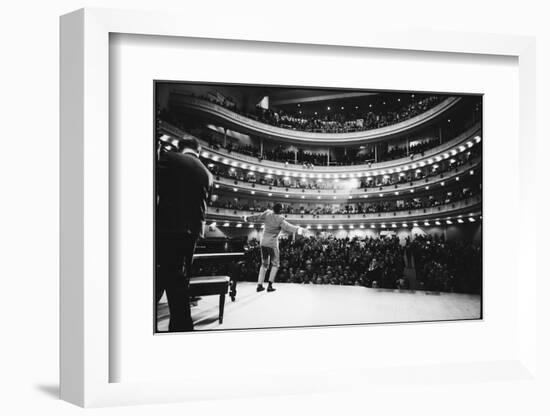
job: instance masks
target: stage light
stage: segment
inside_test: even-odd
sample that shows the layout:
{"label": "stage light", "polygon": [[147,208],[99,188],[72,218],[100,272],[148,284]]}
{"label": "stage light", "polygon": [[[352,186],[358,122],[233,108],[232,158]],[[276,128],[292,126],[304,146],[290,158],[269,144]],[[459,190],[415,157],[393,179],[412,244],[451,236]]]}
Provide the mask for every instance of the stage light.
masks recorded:
{"label": "stage light", "polygon": [[401,172],[399,175],[399,177],[401,177],[405,176],[405,173]]}
{"label": "stage light", "polygon": [[470,170],[470,175],[474,175],[474,171],[472,170]]}
{"label": "stage light", "polygon": [[334,201],[336,198],[336,196],[333,196]]}
{"label": "stage light", "polygon": [[430,225],[428,221],[425,221],[424,224],[424,226],[429,226]]}
{"label": "stage light", "polygon": [[433,164],[434,160],[433,162],[433,159],[430,158],[428,161],[428,164]]}
{"label": "stage light", "polygon": [[330,111],[331,109],[331,107],[329,106],[327,106],[327,110]]}
{"label": "stage light", "polygon": [[341,110],[344,110],[344,106],[343,107],[342,105]]}
{"label": "stage light", "polygon": [[260,228],[263,229],[265,228],[265,224],[262,224]]}
{"label": "stage light", "polygon": [[237,192],[237,188],[233,188],[233,191],[236,192]]}
{"label": "stage light", "polygon": [[353,225],[349,225],[350,230],[351,229],[354,229],[354,226]]}
{"label": "stage light", "polygon": [[209,153],[207,152],[203,152],[202,155],[203,157],[207,158],[209,155]]}
{"label": "stage light", "polygon": [[229,227],[230,224],[227,222],[222,225],[225,227]]}
{"label": "stage light", "polygon": [[227,164],[228,164],[229,160],[226,158],[225,157],[222,161],[222,163]]}
{"label": "stage light", "polygon": [[457,154],[457,150],[456,149],[452,149],[454,150],[451,150],[451,153],[453,156]]}
{"label": "stage light", "polygon": [[426,186],[425,189],[428,190],[429,190],[429,186]]}
{"label": "stage light", "polygon": [[380,192],[379,197],[383,197],[384,195],[385,194],[381,193]]}
{"label": "stage light", "polygon": [[408,228],[408,224],[407,223],[403,223],[402,226],[402,227],[407,228]]}
{"label": "stage light", "polygon": [[446,224],[447,224],[451,225],[452,223],[452,221],[450,220],[446,220]]}
{"label": "stage light", "polygon": [[460,147],[459,145],[459,151],[462,152],[466,149],[465,146],[461,145]]}
{"label": "stage light", "polygon": [[392,225],[392,228],[397,228],[397,226],[394,222]]}
{"label": "stage light", "polygon": [[456,177],[455,180],[458,181],[459,181],[459,177]]}
{"label": "stage light", "polygon": [[210,225],[211,227],[215,227],[217,223],[216,222],[212,222]]}
{"label": "stage light", "polygon": [[304,199],[306,197],[303,195],[302,194],[301,199]]}
{"label": "stage light", "polygon": [[373,229],[377,227],[373,224],[371,224],[370,228],[374,228]]}
{"label": "stage light", "polygon": [[445,183],[443,180],[441,183],[441,186],[444,186],[445,184]]}
{"label": "stage light", "polygon": [[414,172],[417,173],[421,173],[421,169],[418,169]]}
{"label": "stage light", "polygon": [[266,170],[262,167],[261,167],[257,169],[259,170],[258,171],[262,173]]}
{"label": "stage light", "polygon": [[329,230],[332,230],[333,228],[332,224],[331,226],[330,224],[328,227]]}
{"label": "stage light", "polygon": [[318,196],[317,195],[317,199],[320,199],[322,197]]}
{"label": "stage light", "polygon": [[282,171],[278,170],[276,172],[277,175],[282,175]]}
{"label": "stage light", "polygon": [[230,164],[234,167],[237,167],[238,165],[238,163],[234,161],[235,162],[233,162]]}
{"label": "stage light", "polygon": [[399,192],[397,191],[396,190],[395,195],[399,195]]}
{"label": "stage light", "polygon": [[381,224],[381,228],[386,228],[386,225],[385,224]]}
{"label": "stage light", "polygon": [[321,230],[322,228],[321,224],[320,226],[319,224],[317,227],[318,230]]}
{"label": "stage light", "polygon": [[217,161],[219,158],[219,156],[215,155],[212,157],[212,160]]}
{"label": "stage light", "polygon": [[254,225],[252,224],[250,224],[248,228],[254,228]]}
{"label": "stage light", "polygon": [[233,166],[231,169],[230,167],[230,172],[235,172],[235,168]]}
{"label": "stage light", "polygon": [[215,188],[219,188],[221,186],[219,184],[215,184]]}
{"label": "stage light", "polygon": [[339,229],[343,229],[343,225],[339,225],[338,229],[339,227]]}
{"label": "stage light", "polygon": [[348,199],[352,199],[352,195],[350,195],[349,194]]}
{"label": "stage light", "polygon": [[418,227],[419,226],[418,223],[414,222],[413,225],[413,227]]}
{"label": "stage light", "polygon": [[272,169],[268,169],[267,173],[270,174],[274,173],[273,172],[273,170]]}
{"label": "stage light", "polygon": [[460,218],[456,221],[461,224],[465,222]]}
{"label": "stage light", "polygon": [[311,226],[309,225],[307,225],[306,228],[307,229],[309,230],[310,228],[311,230]]}
{"label": "stage light", "polygon": [[475,136],[474,139],[476,142],[477,143],[479,143],[481,141],[481,137],[479,136]]}
{"label": "stage light", "polygon": [[364,229],[365,228],[363,224],[362,223],[359,227],[360,229]]}
{"label": "stage light", "polygon": [[439,226],[441,225],[440,221],[436,220],[435,223],[438,227]]}
{"label": "stage light", "polygon": [[290,196],[287,194],[286,193],[285,198],[288,198]]}
{"label": "stage light", "polygon": [[239,222],[236,226],[237,228],[241,228],[242,226],[241,222],[240,224]]}
{"label": "stage light", "polygon": [[287,176],[286,176],[282,179],[286,181],[290,180],[291,179]]}
{"label": "stage light", "polygon": [[444,153],[446,154],[443,154],[443,158],[445,159],[449,158],[450,155],[448,153]]}
{"label": "stage light", "polygon": [[249,192],[253,195],[255,194],[255,191],[254,192],[253,190]]}
{"label": "stage light", "polygon": [[255,171],[256,169],[256,167],[251,165],[250,168],[251,171]]}
{"label": "stage light", "polygon": [[410,193],[414,193],[414,189],[412,189],[411,188]]}
{"label": "stage light", "polygon": [[267,195],[271,197],[273,194],[271,193],[267,193],[269,194]]}

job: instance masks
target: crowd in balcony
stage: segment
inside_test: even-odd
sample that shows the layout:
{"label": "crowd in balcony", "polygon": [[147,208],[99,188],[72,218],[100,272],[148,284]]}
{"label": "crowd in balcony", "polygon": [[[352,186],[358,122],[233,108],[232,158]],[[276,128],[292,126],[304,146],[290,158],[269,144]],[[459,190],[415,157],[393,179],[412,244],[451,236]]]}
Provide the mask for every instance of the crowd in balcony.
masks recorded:
{"label": "crowd in balcony", "polygon": [[245,112],[235,104],[233,100],[226,97],[220,98],[213,94],[197,97],[209,101],[226,108],[234,112],[273,126],[290,129],[309,132],[334,133],[343,133],[370,130],[383,127],[401,122],[423,113],[438,104],[446,97],[442,96],[419,96],[415,99],[397,108],[393,107],[379,111],[354,111],[353,113],[335,110],[326,112],[322,115],[312,114],[305,116],[299,109],[293,113],[279,109],[265,109],[258,105],[253,113]]}
{"label": "crowd in balcony", "polygon": [[[224,149],[230,154],[234,152],[245,155],[257,158],[259,162],[264,160],[280,162],[289,165],[297,164],[302,166],[303,168],[312,169],[318,166],[335,166],[370,165],[376,161],[376,154],[374,150],[364,151],[357,149],[351,149],[344,154],[335,156],[328,157],[326,153],[314,152],[302,149],[298,149],[294,151],[285,146],[279,145],[269,149],[264,149],[263,154],[259,146],[228,141],[224,146],[222,140],[216,138],[212,135],[208,140],[209,147],[215,150]],[[440,145],[440,141],[435,139],[417,141],[408,147],[406,145],[394,146],[390,148],[385,152],[381,152],[378,158],[378,162],[393,160],[401,158],[408,157],[412,160],[418,157],[424,156],[424,152]]]}
{"label": "crowd in balcony", "polygon": [[[411,198],[370,202],[361,202],[342,204],[311,204],[314,206],[295,203],[285,204],[282,213],[287,214],[327,215],[346,214],[365,214],[387,212],[409,211],[418,209],[431,208],[443,205],[450,204],[478,195],[480,191],[479,187],[469,186],[434,195]],[[238,198],[226,199],[215,198],[211,203],[211,207],[215,209],[220,208],[233,210],[257,212],[262,212],[271,207],[270,203],[261,200],[257,201],[247,199],[242,201]]]}
{"label": "crowd in balcony", "polygon": [[[258,184],[268,186],[308,190],[341,190],[350,188],[350,181],[336,179],[304,178],[284,176],[248,171],[203,159],[203,161],[216,178],[224,177],[239,182],[244,182],[253,185]],[[355,188],[378,189],[416,181],[437,176],[453,170],[457,171],[459,167],[473,163],[473,159],[479,155],[479,146],[474,146],[473,148],[443,161],[405,172],[359,178],[357,184],[351,184]]]}
{"label": "crowd in balcony", "polygon": [[[337,238],[333,236],[309,238],[281,239],[280,244],[280,253],[281,263],[276,282],[284,282],[300,284],[319,284],[364,286],[369,288],[406,289],[411,288],[411,283],[405,274],[405,267],[415,267],[417,273],[418,289],[433,291],[472,293],[479,293],[481,284],[481,249],[471,244],[446,242],[443,237],[421,236],[416,235],[411,241],[408,237],[403,245],[397,237],[367,238]],[[234,266],[215,263],[195,265],[194,275],[214,275],[232,273],[238,280],[255,281],[261,261],[259,247],[257,241],[253,241],[243,260]]]}

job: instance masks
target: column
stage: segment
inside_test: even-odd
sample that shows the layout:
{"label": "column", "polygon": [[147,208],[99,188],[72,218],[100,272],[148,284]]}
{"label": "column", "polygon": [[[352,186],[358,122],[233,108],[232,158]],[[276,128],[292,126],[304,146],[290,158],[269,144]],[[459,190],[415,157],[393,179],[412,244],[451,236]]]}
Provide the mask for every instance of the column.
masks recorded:
{"label": "column", "polygon": [[263,147],[263,138],[261,138],[260,145],[260,155],[263,159],[263,152],[264,154]]}

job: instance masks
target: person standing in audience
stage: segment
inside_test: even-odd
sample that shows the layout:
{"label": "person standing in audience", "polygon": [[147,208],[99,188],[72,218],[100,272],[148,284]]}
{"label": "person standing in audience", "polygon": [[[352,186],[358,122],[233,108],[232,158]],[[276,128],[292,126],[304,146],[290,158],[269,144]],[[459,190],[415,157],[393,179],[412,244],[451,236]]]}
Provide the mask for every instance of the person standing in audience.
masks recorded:
{"label": "person standing in audience", "polygon": [[279,245],[279,236],[282,231],[291,234],[297,233],[302,234],[303,230],[301,227],[293,225],[287,222],[281,213],[283,210],[283,204],[277,203],[273,206],[273,210],[269,209],[260,214],[242,217],[244,221],[264,221],[264,231],[260,243],[260,247],[262,263],[258,275],[258,279],[257,292],[265,290],[263,285],[266,273],[271,263],[271,269],[267,291],[271,292],[276,290],[273,286],[280,264]]}
{"label": "person standing in audience", "polygon": [[170,316],[169,331],[189,331],[193,330],[189,299],[189,282],[194,251],[197,240],[203,236],[207,205],[211,197],[213,182],[212,175],[199,159],[200,145],[195,138],[185,138],[179,141],[177,151],[161,151],[157,166],[157,192],[158,200],[156,222],[156,298],[157,303],[166,291]]}

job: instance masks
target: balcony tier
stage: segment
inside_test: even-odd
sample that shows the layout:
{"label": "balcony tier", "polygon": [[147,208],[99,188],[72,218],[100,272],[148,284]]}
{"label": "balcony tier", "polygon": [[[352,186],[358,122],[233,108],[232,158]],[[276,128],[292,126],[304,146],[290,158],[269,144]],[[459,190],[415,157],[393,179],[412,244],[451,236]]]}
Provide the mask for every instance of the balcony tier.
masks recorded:
{"label": "balcony tier", "polygon": [[397,192],[402,196],[411,196],[417,193],[425,191],[427,186],[432,190],[454,181],[458,180],[455,178],[468,174],[470,170],[478,168],[481,163],[481,157],[471,159],[471,161],[455,169],[444,172],[440,174],[414,181],[412,186],[409,182],[391,185],[386,185],[381,187],[358,188],[349,190],[341,189],[332,190],[326,189],[315,190],[313,189],[289,188],[257,184],[252,187],[252,183],[221,177],[215,180],[215,192],[235,192],[233,193],[249,196],[253,192],[255,197],[262,198],[273,196],[282,200],[285,199],[290,201],[295,200],[310,202],[316,202],[318,199],[327,201],[369,198],[376,198],[383,194],[383,196],[398,196],[394,194]]}
{"label": "balcony tier", "polygon": [[235,129],[240,132],[252,134],[256,136],[288,142],[312,145],[358,145],[395,137],[402,134],[407,133],[424,126],[444,113],[460,102],[461,97],[450,97],[423,113],[401,122],[375,129],[346,133],[323,133],[294,130],[274,126],[257,121],[244,115],[238,114],[224,107],[209,101],[199,98],[186,95],[177,95],[172,98],[174,105],[187,111],[207,116],[214,120],[221,122],[226,126]]}
{"label": "balcony tier", "polygon": [[[458,217],[468,223],[468,217],[479,219],[481,212],[482,195],[477,195],[466,199],[452,203],[440,205],[435,207],[388,212],[355,214],[326,214],[321,215],[311,214],[284,214],[285,218],[291,223],[303,226],[308,225],[320,225],[361,224],[367,225],[376,224],[384,224],[389,227],[394,223],[400,227],[404,222],[411,226],[413,222],[433,221],[438,220],[442,223],[449,219],[456,223]],[[245,226],[242,220],[243,216],[251,215],[251,211],[237,210],[209,207],[207,214],[207,220],[210,224],[212,221],[221,222],[227,221],[236,224],[241,223]]]}

